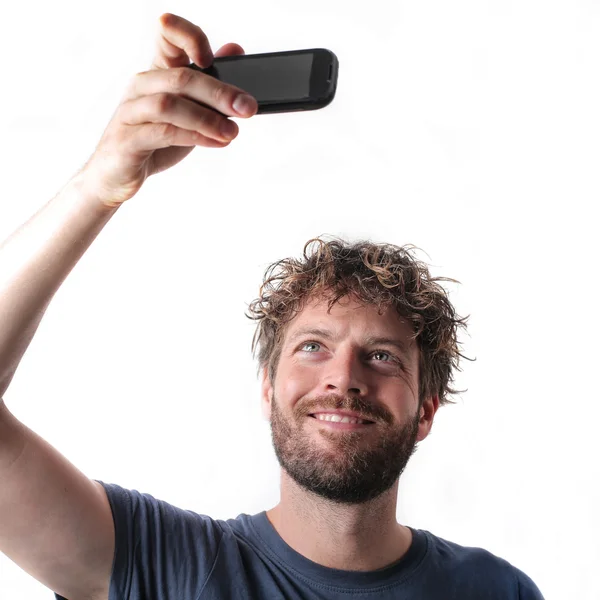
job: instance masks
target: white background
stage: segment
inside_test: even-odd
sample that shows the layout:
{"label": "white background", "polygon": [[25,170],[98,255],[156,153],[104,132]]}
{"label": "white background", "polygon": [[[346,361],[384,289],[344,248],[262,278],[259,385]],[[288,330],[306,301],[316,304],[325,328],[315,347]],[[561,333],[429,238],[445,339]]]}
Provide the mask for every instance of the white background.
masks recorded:
{"label": "white background", "polygon": [[[341,62],[336,99],[323,110],[237,119],[241,134],[227,149],[198,148],[179,165],[148,180],[140,192],[115,215],[57,293],[4,399],[10,410],[90,477],[146,492],[184,508],[222,519],[272,508],[278,501],[279,469],[260,409],[259,384],[250,346],[255,324],[244,316],[269,264],[287,256],[300,257],[305,241],[322,234],[418,246],[433,275],[456,278],[462,285],[443,283],[459,315],[471,315],[461,351],[476,362],[463,361],[455,382],[458,404],[439,410],[430,436],[421,445],[401,479],[397,520],[461,544],[486,548],[528,573],[548,600],[600,598],[600,584],[592,569],[599,564],[598,410],[598,220],[600,145],[600,3],[589,0],[322,2],[70,2],[12,4],[3,10],[1,124],[2,181],[0,235],[3,240],[53,196],[89,158],[133,74],[150,68],[160,14],[172,11],[203,27],[215,51],[227,42],[241,43],[247,54],[318,47],[333,49]],[[0,597],[49,600],[53,593],[1,555]]]}

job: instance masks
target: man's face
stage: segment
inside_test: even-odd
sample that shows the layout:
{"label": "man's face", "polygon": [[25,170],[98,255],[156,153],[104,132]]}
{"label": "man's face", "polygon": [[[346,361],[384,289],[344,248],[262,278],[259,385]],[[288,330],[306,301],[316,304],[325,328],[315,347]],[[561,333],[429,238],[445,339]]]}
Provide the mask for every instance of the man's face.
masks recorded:
{"label": "man's face", "polygon": [[[422,408],[418,408],[418,347],[408,339],[412,332],[409,322],[399,317],[393,307],[379,315],[375,306],[362,306],[352,299],[342,298],[327,315],[327,300],[313,300],[288,324],[273,388],[263,371],[263,399],[266,416],[270,416],[274,448],[281,467],[303,488],[331,501],[356,504],[375,498],[392,487],[401,475],[418,442],[427,437],[437,405],[437,398],[427,400]],[[359,413],[373,423],[349,426],[319,420],[311,415],[345,410]],[[374,338],[394,339],[405,347],[405,352],[391,344]],[[302,331],[321,329],[320,333]]]}

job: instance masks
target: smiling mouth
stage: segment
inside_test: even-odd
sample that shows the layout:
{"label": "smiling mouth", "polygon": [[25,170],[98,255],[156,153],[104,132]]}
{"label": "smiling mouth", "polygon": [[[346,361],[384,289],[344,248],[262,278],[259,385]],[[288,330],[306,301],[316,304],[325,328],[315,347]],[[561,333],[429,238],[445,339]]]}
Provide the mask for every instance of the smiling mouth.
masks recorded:
{"label": "smiling mouth", "polygon": [[321,423],[330,425],[347,426],[356,427],[375,424],[374,422],[366,419],[361,419],[358,423],[354,422],[344,422],[319,419],[313,414],[310,414],[307,416],[311,417]]}

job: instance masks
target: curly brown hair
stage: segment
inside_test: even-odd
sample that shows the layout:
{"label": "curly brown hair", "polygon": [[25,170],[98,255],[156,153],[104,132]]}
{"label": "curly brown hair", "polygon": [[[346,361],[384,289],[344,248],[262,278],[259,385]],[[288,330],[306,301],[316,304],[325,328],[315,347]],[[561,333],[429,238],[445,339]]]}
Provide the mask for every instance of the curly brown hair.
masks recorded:
{"label": "curly brown hair", "polygon": [[[410,244],[401,247],[389,244],[379,244],[366,240],[350,243],[337,237],[327,242],[320,236],[308,241],[303,248],[304,261],[291,258],[283,259],[267,267],[258,297],[250,303],[247,318],[259,321],[252,342],[253,357],[258,346],[258,373],[267,365],[270,381],[274,383],[287,324],[306,304],[310,297],[328,297],[328,311],[342,297],[350,295],[360,303],[376,305],[380,314],[392,304],[398,314],[412,322],[414,334],[409,339],[416,340],[419,350],[419,408],[425,398],[438,395],[440,406],[457,403],[446,397],[466,390],[453,390],[448,386],[453,379],[452,368],[460,369],[458,356],[470,360],[458,351],[457,330],[459,326],[465,328],[469,316],[459,319],[444,290],[436,281],[460,282],[452,278],[431,277],[427,264],[416,259],[409,251],[417,246]],[[312,243],[318,244],[309,255],[307,250]]]}

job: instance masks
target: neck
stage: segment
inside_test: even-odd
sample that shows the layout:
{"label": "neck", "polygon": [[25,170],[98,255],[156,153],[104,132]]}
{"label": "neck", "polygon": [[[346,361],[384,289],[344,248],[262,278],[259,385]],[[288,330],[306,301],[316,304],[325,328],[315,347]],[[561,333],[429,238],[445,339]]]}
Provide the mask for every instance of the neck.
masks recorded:
{"label": "neck", "polygon": [[396,513],[398,482],[389,490],[377,498],[359,505],[348,505],[335,503],[314,495],[299,486],[282,470],[281,479],[281,498],[279,504],[267,512],[267,517],[284,541],[297,552],[316,563],[331,568],[354,571],[371,571],[381,569],[399,560],[408,550],[412,542],[412,532],[396,522]]}

